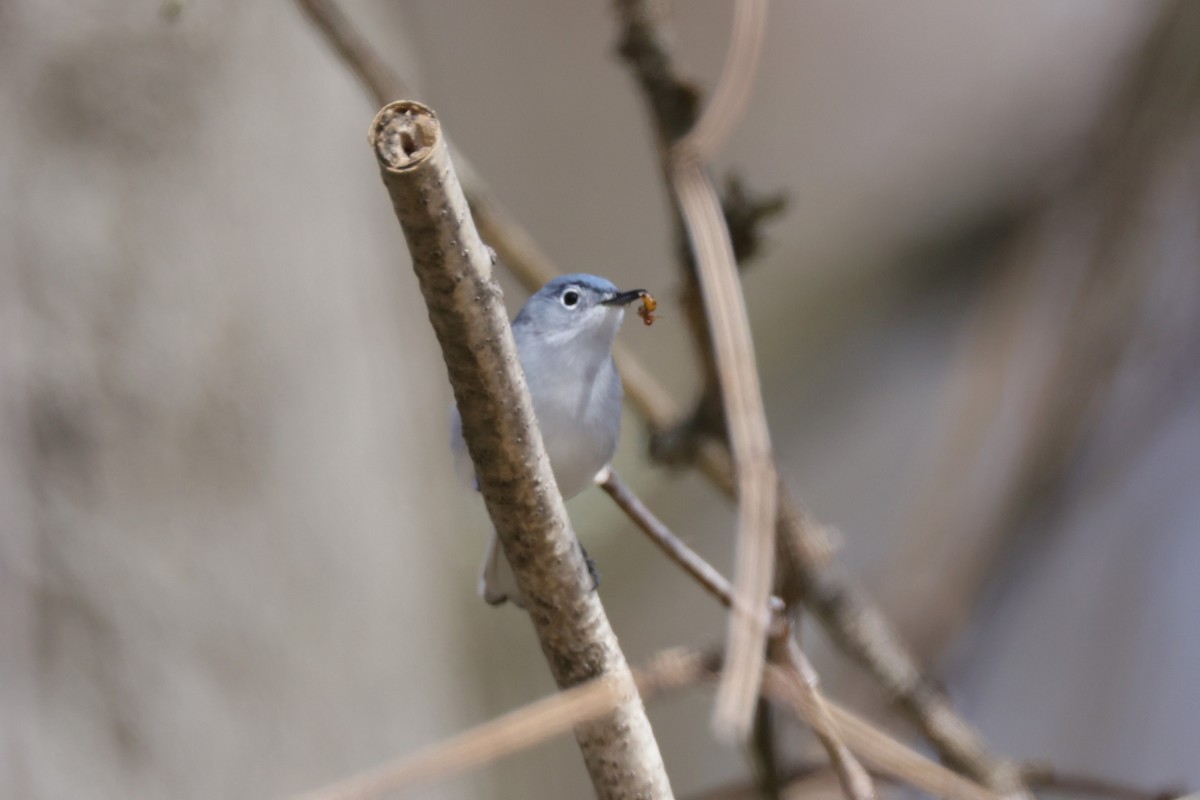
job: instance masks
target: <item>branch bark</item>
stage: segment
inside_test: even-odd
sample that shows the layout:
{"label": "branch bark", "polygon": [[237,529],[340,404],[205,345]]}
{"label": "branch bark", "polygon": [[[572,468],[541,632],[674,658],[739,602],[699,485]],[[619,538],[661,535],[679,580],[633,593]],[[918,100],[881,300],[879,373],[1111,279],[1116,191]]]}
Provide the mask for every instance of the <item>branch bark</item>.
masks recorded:
{"label": "branch bark", "polygon": [[412,257],[413,264],[448,371],[480,489],[504,551],[512,565],[544,653],[559,687],[568,688],[602,676],[611,680],[621,699],[613,713],[599,720],[581,724],[574,730],[599,798],[671,798],[670,785],[637,688],[592,583],[551,471],[516,351],[499,286],[493,277],[491,255],[479,236],[451,163],[447,146],[434,112],[416,102],[400,101],[385,106],[371,123],[370,141]]}

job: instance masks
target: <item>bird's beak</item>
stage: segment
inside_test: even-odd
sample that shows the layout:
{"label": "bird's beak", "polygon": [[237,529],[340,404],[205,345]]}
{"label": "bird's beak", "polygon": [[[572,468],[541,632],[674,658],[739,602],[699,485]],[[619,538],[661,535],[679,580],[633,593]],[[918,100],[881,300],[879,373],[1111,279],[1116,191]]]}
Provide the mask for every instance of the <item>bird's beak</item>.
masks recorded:
{"label": "bird's beak", "polygon": [[638,300],[647,293],[642,288],[623,292],[619,292],[608,298],[601,301],[601,305],[618,306],[624,306]]}

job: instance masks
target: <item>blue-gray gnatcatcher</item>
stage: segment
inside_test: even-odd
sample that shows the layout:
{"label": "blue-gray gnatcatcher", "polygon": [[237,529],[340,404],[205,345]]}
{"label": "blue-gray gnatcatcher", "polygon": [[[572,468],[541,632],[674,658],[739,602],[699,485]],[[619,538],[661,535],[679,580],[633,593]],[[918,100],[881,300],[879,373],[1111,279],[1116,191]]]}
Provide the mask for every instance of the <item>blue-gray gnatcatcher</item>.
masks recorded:
{"label": "blue-gray gnatcatcher", "polygon": [[[516,349],[531,394],[533,406],[556,483],[565,500],[582,492],[611,460],[618,442],[623,388],[612,357],[612,345],[624,315],[624,307],[646,294],[641,290],[621,292],[609,281],[591,274],[571,274],[553,279],[527,301],[512,323]],[[508,600],[525,607],[513,573],[492,531],[479,584],[479,593],[489,604],[498,605]],[[462,437],[461,421],[456,407],[452,416],[452,446],[457,472],[474,485],[474,468]]]}

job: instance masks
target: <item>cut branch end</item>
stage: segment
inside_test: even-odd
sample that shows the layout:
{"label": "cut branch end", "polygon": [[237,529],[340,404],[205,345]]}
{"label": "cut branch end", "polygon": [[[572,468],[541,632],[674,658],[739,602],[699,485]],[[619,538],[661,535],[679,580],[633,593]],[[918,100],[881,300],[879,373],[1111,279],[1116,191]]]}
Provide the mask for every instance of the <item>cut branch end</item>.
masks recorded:
{"label": "cut branch end", "polygon": [[432,109],[414,101],[402,100],[387,104],[382,108],[371,123],[368,138],[380,164],[386,170],[398,172],[414,168],[428,158],[441,135],[440,125]]}

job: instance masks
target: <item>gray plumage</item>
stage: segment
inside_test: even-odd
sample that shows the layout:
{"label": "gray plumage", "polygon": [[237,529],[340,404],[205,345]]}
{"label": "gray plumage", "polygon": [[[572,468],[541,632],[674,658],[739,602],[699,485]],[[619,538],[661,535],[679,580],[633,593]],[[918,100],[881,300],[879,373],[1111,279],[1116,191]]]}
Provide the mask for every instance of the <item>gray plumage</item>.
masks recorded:
{"label": "gray plumage", "polygon": [[[641,296],[641,290],[621,292],[607,279],[585,274],[558,276],[529,299],[511,324],[518,356],[523,368],[549,460],[560,492],[566,500],[582,492],[612,459],[619,436],[623,388],[612,357],[612,345],[624,315],[624,306]],[[492,531],[478,589],[482,597],[493,606],[509,600],[524,607],[513,574]],[[452,417],[452,446],[457,472],[474,485],[474,468],[462,437],[461,420],[455,407]]]}

